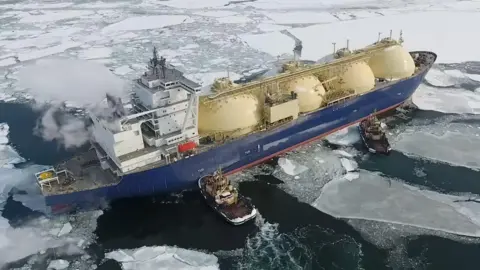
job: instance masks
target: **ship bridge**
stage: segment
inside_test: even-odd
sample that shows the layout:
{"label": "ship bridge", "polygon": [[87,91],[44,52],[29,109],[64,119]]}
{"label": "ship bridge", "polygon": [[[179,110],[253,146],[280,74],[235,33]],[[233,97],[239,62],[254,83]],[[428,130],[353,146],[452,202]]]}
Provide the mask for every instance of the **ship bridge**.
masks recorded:
{"label": "ship bridge", "polygon": [[150,164],[167,162],[178,157],[179,150],[198,143],[198,119],[197,115],[198,107],[198,94],[201,90],[201,86],[183,76],[182,72],[167,63],[165,57],[158,58],[156,48],[154,48],[153,55],[148,66],[148,70],[138,79],[134,81],[132,100],[133,109],[132,114],[121,117],[109,122],[92,115],[94,126],[95,147],[100,148],[97,152],[99,159],[104,160],[103,166],[110,169],[118,174],[123,174]]}

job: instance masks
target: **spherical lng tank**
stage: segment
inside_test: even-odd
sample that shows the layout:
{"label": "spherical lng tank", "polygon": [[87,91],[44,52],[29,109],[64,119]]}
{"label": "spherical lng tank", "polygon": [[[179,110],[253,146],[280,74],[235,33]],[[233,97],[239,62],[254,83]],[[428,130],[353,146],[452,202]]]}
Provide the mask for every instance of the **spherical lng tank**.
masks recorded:
{"label": "spherical lng tank", "polygon": [[387,48],[371,57],[369,61],[369,65],[372,70],[376,78],[395,79],[401,79],[409,77],[415,72],[415,65],[413,60],[411,56],[401,45],[396,45],[391,47]]}
{"label": "spherical lng tank", "polygon": [[247,133],[255,128],[261,121],[261,108],[257,97],[251,94],[241,94],[205,104],[199,101],[198,123],[199,127],[199,132],[202,134],[209,133],[234,131],[238,135]]}
{"label": "spherical lng tank", "polygon": [[297,98],[299,103],[299,111],[303,113],[315,110],[321,106],[324,99],[325,91],[324,87],[321,83],[316,77],[312,76],[308,76],[300,78],[288,82],[286,86],[288,91],[293,91],[297,94]]}
{"label": "spherical lng tank", "polygon": [[366,92],[374,88],[375,84],[375,77],[371,69],[367,63],[363,62],[354,62],[347,64],[342,68],[342,72],[336,76],[339,77],[335,80],[333,84],[336,90],[353,90],[358,94]]}

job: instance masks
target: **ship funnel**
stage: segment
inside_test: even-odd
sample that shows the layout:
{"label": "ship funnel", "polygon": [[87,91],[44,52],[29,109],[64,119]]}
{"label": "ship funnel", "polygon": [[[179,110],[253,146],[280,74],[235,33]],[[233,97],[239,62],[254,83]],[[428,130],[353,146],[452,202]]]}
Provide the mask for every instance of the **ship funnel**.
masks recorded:
{"label": "ship funnel", "polygon": [[296,40],[295,46],[293,50],[294,57],[294,61],[298,61],[301,57],[302,49],[303,49],[302,42],[298,40],[297,42]]}
{"label": "ship funnel", "polygon": [[109,108],[113,110],[112,112],[112,116],[117,119],[120,118],[121,118],[126,115],[125,108],[124,108],[120,98],[112,96],[113,95],[106,94],[107,103]]}

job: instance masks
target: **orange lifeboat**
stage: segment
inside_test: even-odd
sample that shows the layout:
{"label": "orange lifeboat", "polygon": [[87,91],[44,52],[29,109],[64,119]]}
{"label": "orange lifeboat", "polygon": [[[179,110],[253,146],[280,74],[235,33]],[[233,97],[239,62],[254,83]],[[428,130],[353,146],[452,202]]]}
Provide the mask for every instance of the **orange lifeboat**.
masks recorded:
{"label": "orange lifeboat", "polygon": [[182,153],[195,149],[197,145],[196,144],[195,142],[191,141],[181,144],[178,145],[178,150],[181,154]]}

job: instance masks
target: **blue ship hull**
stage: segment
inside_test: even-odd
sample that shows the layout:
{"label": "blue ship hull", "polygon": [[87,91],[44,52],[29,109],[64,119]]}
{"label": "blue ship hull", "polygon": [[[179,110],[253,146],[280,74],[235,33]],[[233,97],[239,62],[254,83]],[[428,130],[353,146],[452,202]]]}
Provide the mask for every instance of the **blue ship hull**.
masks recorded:
{"label": "blue ship hull", "polygon": [[301,145],[321,138],[329,134],[360,121],[372,114],[378,114],[395,108],[401,105],[410,98],[424,78],[430,67],[430,66],[415,76],[384,87],[301,117],[289,123],[270,131],[250,135],[171,164],[146,171],[125,175],[117,185],[65,194],[46,196],[46,205],[53,207],[78,205],[107,201],[118,198],[144,196],[156,193],[165,193],[197,188],[197,182],[200,177],[213,173],[220,166],[225,174],[230,174],[266,161],[278,155],[289,151]]}

